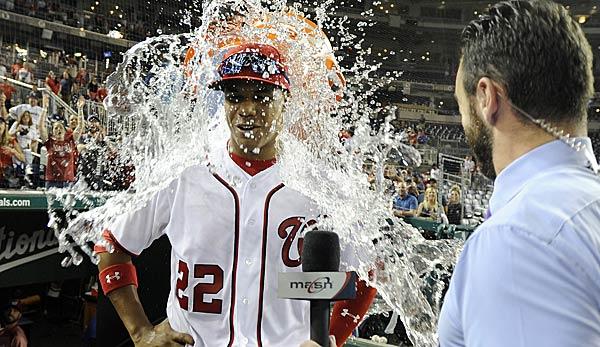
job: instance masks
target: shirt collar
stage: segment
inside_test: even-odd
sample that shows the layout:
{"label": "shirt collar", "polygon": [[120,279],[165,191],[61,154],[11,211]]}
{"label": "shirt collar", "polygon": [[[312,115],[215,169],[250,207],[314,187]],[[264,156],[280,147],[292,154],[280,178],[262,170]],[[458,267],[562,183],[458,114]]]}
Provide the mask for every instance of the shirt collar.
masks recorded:
{"label": "shirt collar", "polygon": [[549,169],[557,166],[574,165],[579,165],[588,167],[596,173],[599,171],[599,166],[593,152],[591,141],[588,137],[581,137],[574,139],[584,146],[578,152],[562,141],[556,140],[542,145],[528,152],[517,159],[510,164],[499,174],[494,183],[494,190],[490,202],[490,211],[492,215],[509,202],[524,186],[528,181],[539,173],[545,172]]}

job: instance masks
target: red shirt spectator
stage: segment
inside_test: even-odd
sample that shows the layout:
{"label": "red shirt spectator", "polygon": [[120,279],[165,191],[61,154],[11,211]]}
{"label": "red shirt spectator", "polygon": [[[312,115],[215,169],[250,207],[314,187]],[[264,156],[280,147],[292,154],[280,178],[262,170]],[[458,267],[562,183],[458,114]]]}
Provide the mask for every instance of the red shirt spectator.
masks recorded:
{"label": "red shirt spectator", "polygon": [[4,146],[0,147],[0,175],[2,175],[5,169],[11,167],[13,163],[13,154],[10,150],[10,148],[15,148],[16,146],[16,139],[12,138],[10,138],[8,143]]}
{"label": "red shirt spectator", "polygon": [[105,99],[108,94],[107,89],[104,87],[100,87],[97,92],[96,97],[96,101],[101,102]]}
{"label": "red shirt spectator", "polygon": [[22,68],[22,64],[21,63],[17,61],[11,67],[11,74],[13,78],[16,78],[19,71]]}
{"label": "red shirt spectator", "polygon": [[51,187],[63,188],[67,187],[70,183],[75,181],[75,169],[77,154],[77,147],[76,142],[79,140],[83,123],[82,116],[85,103],[85,99],[81,96],[77,102],[79,118],[77,128],[73,131],[69,131],[61,121],[54,121],[52,124],[52,136],[48,136],[48,132],[46,122],[49,100],[48,96],[44,94],[43,103],[43,111],[39,121],[39,128],[40,136],[47,150],[46,181],[46,188],[53,188]]}
{"label": "red shirt spectator", "polygon": [[12,95],[16,90],[14,87],[9,84],[4,83],[0,83],[0,88],[4,93],[8,101],[12,99]]}
{"label": "red shirt spectator", "polygon": [[63,140],[61,141],[50,138],[44,143],[48,153],[48,162],[46,168],[46,181],[55,182],[71,182],[75,181],[75,163],[77,148],[72,133],[66,133]]}
{"label": "red shirt spectator", "polygon": [[58,95],[58,94],[60,90],[60,82],[57,80],[56,79],[54,73],[51,71],[50,71],[47,77],[45,82],[47,86],[51,89],[53,93]]}

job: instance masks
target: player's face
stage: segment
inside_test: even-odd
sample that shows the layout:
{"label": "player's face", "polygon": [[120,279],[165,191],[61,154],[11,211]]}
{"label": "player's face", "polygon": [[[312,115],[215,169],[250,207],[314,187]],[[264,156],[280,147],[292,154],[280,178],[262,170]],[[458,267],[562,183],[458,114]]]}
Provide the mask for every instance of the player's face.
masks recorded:
{"label": "player's face", "polygon": [[226,84],[223,88],[225,95],[225,112],[229,128],[231,132],[231,147],[234,152],[245,157],[257,159],[271,159],[275,157],[276,140],[283,127],[283,114],[285,98],[284,91],[272,85],[250,80]]}
{"label": "player's face", "polygon": [[463,81],[463,70],[461,61],[457,74],[455,84],[456,98],[461,116],[462,123],[468,143],[477,160],[481,166],[481,173],[490,179],[495,179],[496,173],[494,168],[492,156],[493,148],[493,136],[492,132],[481,119],[477,113],[476,106],[467,93]]}

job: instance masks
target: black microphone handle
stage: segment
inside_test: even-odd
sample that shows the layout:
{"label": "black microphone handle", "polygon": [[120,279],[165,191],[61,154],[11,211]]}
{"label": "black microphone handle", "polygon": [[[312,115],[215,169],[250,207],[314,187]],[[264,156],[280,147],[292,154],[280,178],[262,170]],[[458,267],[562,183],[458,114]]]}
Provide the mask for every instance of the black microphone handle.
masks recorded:
{"label": "black microphone handle", "polygon": [[330,300],[310,300],[310,336],[311,340],[317,342],[320,346],[327,347],[337,347],[335,346],[330,346],[329,339],[330,315]]}

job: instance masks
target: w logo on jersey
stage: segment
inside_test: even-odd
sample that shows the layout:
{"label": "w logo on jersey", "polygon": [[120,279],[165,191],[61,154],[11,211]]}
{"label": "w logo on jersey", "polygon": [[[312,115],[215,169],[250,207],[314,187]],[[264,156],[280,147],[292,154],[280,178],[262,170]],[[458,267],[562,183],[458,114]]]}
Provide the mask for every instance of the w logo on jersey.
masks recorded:
{"label": "w logo on jersey", "polygon": [[111,283],[114,279],[115,282],[120,280],[121,279],[120,272],[115,272],[113,276],[112,276],[109,274],[106,275],[106,283],[111,284]]}
{"label": "w logo on jersey", "polygon": [[303,236],[305,229],[317,223],[316,220],[310,219],[312,220],[307,221],[302,217],[290,217],[281,223],[278,229],[278,234],[280,238],[285,240],[284,241],[281,254],[283,263],[288,267],[297,267],[301,265],[301,257],[303,242],[303,238],[299,237],[297,244],[297,253],[298,255],[296,259],[292,259],[291,248],[299,232]]}

